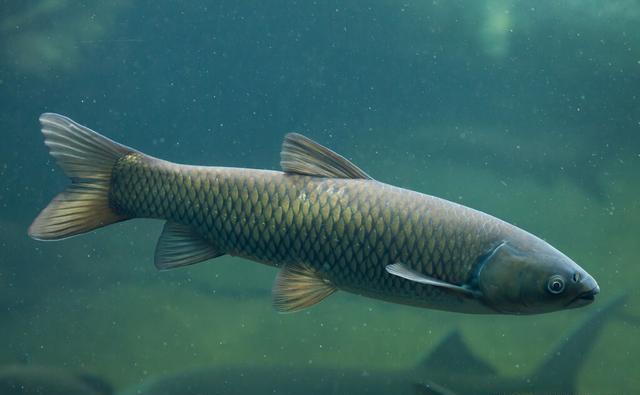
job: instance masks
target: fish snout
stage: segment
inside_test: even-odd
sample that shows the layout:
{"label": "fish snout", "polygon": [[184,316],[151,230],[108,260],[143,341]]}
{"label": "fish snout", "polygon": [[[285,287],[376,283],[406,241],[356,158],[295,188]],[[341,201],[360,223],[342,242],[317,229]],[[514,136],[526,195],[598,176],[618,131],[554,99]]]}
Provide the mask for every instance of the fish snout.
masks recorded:
{"label": "fish snout", "polygon": [[587,273],[579,284],[579,290],[577,295],[574,300],[570,303],[570,307],[579,307],[590,304],[595,301],[595,296],[600,292],[600,288],[595,279],[589,275]]}
{"label": "fish snout", "polygon": [[600,292],[600,288],[595,279],[590,276],[588,278],[583,281],[583,288],[587,290],[582,292],[580,297],[594,299],[595,295],[596,295]]}

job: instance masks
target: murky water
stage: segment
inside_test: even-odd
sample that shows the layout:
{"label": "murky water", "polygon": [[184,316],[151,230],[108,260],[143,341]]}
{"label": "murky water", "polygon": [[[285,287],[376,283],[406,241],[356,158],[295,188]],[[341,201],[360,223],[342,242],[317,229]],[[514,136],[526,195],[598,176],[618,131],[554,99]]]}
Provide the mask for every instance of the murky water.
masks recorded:
{"label": "murky water", "polygon": [[[545,393],[634,394],[640,385],[636,372],[640,356],[638,295],[640,214],[640,5],[633,1],[527,2],[504,0],[433,2],[376,0],[364,3],[275,1],[113,2],[3,1],[0,22],[0,181],[0,384],[0,392],[7,381],[39,386],[58,385],[61,393],[195,394],[286,393],[356,394],[361,393],[460,393]],[[284,315],[273,312],[270,295],[275,269],[238,258],[225,257],[174,271],[156,272],[152,254],[163,223],[151,220],[130,221],[64,241],[45,243],[28,239],[27,228],[36,215],[69,182],[47,153],[37,120],[42,112],[62,113],[120,142],[163,159],[192,164],[278,169],[281,140],[286,131],[302,132],[341,153],[378,180],[441,197],[485,211],[539,235],[570,256],[596,278],[602,290],[595,303],[584,308],[534,316],[472,316],[396,305],[341,292],[304,312]],[[564,356],[544,365],[560,349]]]}

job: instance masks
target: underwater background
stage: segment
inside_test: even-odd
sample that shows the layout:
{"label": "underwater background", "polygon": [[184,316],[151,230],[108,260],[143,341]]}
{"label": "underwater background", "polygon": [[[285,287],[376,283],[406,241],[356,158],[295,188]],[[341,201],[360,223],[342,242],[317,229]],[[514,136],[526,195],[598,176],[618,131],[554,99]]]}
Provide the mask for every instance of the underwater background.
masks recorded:
{"label": "underwater background", "polygon": [[[628,292],[622,313],[611,317],[584,359],[577,383],[580,394],[635,394],[640,387],[639,264],[640,244],[640,4],[636,1],[408,1],[374,0],[365,2],[243,1],[3,1],[0,9],[0,365],[36,365],[92,372],[121,392],[155,378],[199,368],[291,368],[303,375],[306,368],[356,371],[365,375],[412,368],[450,332],[458,329],[474,353],[507,377],[526,376],[546,359],[556,343],[605,302]],[[137,219],[54,244],[29,240],[26,229],[38,213],[69,182],[47,153],[37,120],[43,111],[61,113],[117,141],[162,159],[191,164],[277,169],[283,134],[298,131],[346,156],[377,180],[445,198],[487,212],[540,236],[567,254],[597,279],[602,291],[594,304],[584,308],[534,316],[474,316],[415,308],[339,293],[302,313],[281,315],[272,310],[270,292],[276,269],[229,256],[170,272],[158,272],[153,265],[153,253],[163,222]],[[458,355],[437,355],[445,361]]]}

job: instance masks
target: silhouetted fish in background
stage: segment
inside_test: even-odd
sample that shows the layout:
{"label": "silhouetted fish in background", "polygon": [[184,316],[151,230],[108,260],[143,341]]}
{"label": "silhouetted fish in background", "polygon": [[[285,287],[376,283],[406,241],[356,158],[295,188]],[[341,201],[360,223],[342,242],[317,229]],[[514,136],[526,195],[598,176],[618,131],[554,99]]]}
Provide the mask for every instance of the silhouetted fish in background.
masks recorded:
{"label": "silhouetted fish in background", "polygon": [[283,312],[300,310],[319,302],[339,289],[388,301],[436,309],[473,313],[533,314],[583,306],[592,302],[599,289],[595,280],[572,260],[536,236],[487,214],[438,198],[378,182],[343,157],[299,134],[286,134],[281,155],[282,172],[239,168],[186,166],[160,160],[119,144],[61,115],[47,113],[40,117],[46,146],[73,183],[41,212],[28,231],[35,239],[56,240],[86,232],[102,226],[133,218],[157,218],[167,220],[156,249],[155,263],[158,268],[167,269],[193,264],[227,254],[240,256],[281,268],[273,287],[274,307]]}
{"label": "silhouetted fish in background", "polygon": [[291,366],[224,366],[198,369],[177,374],[148,380],[141,385],[123,391],[120,395],[239,395],[243,394],[318,395],[345,395],[350,394],[393,395],[514,394],[576,394],[576,379],[604,325],[623,304],[625,297],[621,296],[603,306],[580,324],[574,331],[556,345],[547,358],[531,375],[521,377],[501,376],[494,367],[475,355],[466,344],[458,331],[454,331],[445,337],[418,366],[408,371],[343,369]]}
{"label": "silhouetted fish in background", "polygon": [[[424,377],[430,378],[422,384],[433,384],[438,387],[445,388],[459,394],[524,394],[541,395],[556,394],[569,395],[578,394],[577,383],[578,374],[584,365],[606,322],[619,312],[627,299],[627,295],[620,295],[599,308],[566,336],[561,339],[551,351],[546,354],[547,358],[530,374],[518,377],[499,375],[495,369],[471,353],[457,333],[450,334],[420,365]],[[424,394],[438,394],[424,390]]]}
{"label": "silhouetted fish in background", "polygon": [[44,366],[24,365],[11,365],[0,367],[0,395],[113,395],[113,387],[100,377],[87,373],[75,372],[67,369]]}

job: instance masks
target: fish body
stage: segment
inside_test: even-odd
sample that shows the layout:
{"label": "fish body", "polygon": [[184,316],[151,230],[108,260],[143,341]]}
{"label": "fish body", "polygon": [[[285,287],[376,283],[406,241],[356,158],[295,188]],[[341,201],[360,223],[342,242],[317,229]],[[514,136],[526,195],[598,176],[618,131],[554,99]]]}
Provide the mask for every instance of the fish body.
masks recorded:
{"label": "fish body", "polygon": [[[282,154],[283,172],[251,169],[181,165],[154,158],[114,142],[60,115],[44,113],[41,117],[46,143],[74,183],[45,209],[30,228],[31,236],[42,239],[58,239],[131,218],[159,218],[167,221],[156,250],[155,263],[162,270],[196,263],[225,254],[240,256],[281,268],[274,285],[274,306],[281,311],[294,311],[313,305],[338,290],[342,290],[398,303],[469,313],[537,313],[588,304],[599,289],[594,279],[575,263],[547,243],[523,230],[482,212],[439,198],[378,182],[341,156],[300,135],[290,134],[285,137]],[[557,295],[549,290],[553,275],[563,288]]]}
{"label": "fish body", "polygon": [[142,384],[124,391],[120,395],[230,395],[263,394],[296,395],[304,394],[313,395],[341,395],[352,394],[375,395],[421,395],[414,390],[415,384],[411,381],[411,377],[404,371],[350,369],[346,368],[317,368],[294,366],[224,366],[207,367],[166,376],[148,379]]}
{"label": "fish body", "polygon": [[55,395],[110,395],[114,394],[112,386],[101,378],[95,375],[84,372],[77,372],[62,368],[32,365],[8,365],[0,367],[0,395],[34,395],[38,394]]}
{"label": "fish body", "polygon": [[402,262],[415,270],[451,283],[462,284],[468,282],[473,274],[478,257],[515,227],[471,209],[430,196],[367,179],[346,179],[293,175],[275,171],[214,167],[198,167],[173,164],[136,153],[118,160],[113,175],[111,201],[117,212],[129,217],[159,218],[191,227],[217,250],[276,266],[304,264],[339,289],[398,302],[436,308],[472,310],[458,298],[448,298],[449,292],[440,288],[408,281],[388,273],[385,268],[389,263]]}

